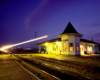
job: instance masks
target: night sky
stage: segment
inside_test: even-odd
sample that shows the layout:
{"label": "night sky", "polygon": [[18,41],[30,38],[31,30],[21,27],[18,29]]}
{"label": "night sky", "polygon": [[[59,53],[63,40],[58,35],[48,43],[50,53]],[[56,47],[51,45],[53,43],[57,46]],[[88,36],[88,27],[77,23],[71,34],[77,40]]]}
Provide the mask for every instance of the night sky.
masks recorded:
{"label": "night sky", "polygon": [[35,32],[37,32],[37,37],[43,36],[45,35],[49,35],[48,38],[34,42],[22,45],[21,47],[33,47],[35,43],[39,43],[40,42],[58,37],[58,34],[60,34],[63,32],[67,25],[69,21],[71,22],[74,27],[77,31],[78,32],[84,35],[82,38],[85,39],[92,40],[92,36],[94,41],[100,43],[100,0],[0,0],[0,47],[7,45],[9,45],[25,41],[31,39],[35,38]]}

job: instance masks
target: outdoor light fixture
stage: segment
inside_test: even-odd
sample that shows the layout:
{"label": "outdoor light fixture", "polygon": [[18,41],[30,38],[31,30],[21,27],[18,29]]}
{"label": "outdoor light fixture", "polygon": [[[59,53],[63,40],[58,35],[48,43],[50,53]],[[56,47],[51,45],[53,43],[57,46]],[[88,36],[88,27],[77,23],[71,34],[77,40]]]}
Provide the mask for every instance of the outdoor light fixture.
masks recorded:
{"label": "outdoor light fixture", "polygon": [[59,42],[56,42],[57,45]]}
{"label": "outdoor light fixture", "polygon": [[48,43],[45,44],[48,45]]}

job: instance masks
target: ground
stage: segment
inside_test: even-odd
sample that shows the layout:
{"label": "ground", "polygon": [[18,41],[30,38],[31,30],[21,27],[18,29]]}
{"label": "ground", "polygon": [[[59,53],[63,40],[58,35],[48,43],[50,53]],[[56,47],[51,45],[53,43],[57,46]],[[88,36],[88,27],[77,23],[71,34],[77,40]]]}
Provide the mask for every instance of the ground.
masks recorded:
{"label": "ground", "polygon": [[[12,57],[13,56],[6,54],[8,55],[2,55],[1,53],[0,58],[0,80],[29,80],[27,79],[32,80],[38,80],[35,78],[36,77],[30,74],[22,68],[21,69],[20,65],[17,64]],[[97,55],[91,55],[77,56],[72,56],[60,55],[46,54],[13,54],[15,55],[24,56],[22,57],[27,56],[29,58],[35,57],[34,58],[38,56],[39,57],[40,56],[49,58],[53,58],[61,60],[70,61],[72,61],[84,63],[88,64],[92,66],[92,65],[100,67],[100,55],[99,54]]]}
{"label": "ground", "polygon": [[[100,55],[98,54],[87,55],[81,56],[74,56],[60,55],[46,54],[19,54],[18,56],[22,57],[23,58],[32,59],[30,60],[34,59],[33,60],[35,59],[35,61],[40,61],[41,63],[42,65],[42,63],[51,68],[58,68],[59,70],[63,70],[64,68],[64,71],[70,71],[83,76],[94,79],[95,80],[95,79],[99,80],[98,79],[100,80],[100,71],[99,73],[100,69]],[[57,60],[62,61],[66,61],[66,63],[64,62],[65,63],[61,65],[61,62],[58,63],[60,64],[56,63],[59,61]],[[49,58],[49,63],[48,61]],[[53,63],[52,61],[53,59]],[[44,58],[45,57],[47,58]]]}
{"label": "ground", "polygon": [[27,79],[32,80],[38,80],[35,78],[36,77],[30,74],[22,68],[19,66],[21,65],[19,65],[12,59],[11,55],[0,55],[0,80],[29,80]]}

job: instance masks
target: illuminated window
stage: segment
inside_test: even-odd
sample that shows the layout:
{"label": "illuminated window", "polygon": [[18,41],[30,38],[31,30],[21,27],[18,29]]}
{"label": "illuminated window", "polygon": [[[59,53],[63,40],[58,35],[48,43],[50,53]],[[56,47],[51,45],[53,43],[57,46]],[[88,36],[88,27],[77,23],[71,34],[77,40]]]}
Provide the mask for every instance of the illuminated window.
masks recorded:
{"label": "illuminated window", "polygon": [[79,51],[79,43],[76,43],[76,51]]}
{"label": "illuminated window", "polygon": [[89,45],[88,47],[88,51],[92,51],[92,46]]}
{"label": "illuminated window", "polygon": [[69,45],[69,49],[70,51],[74,51],[74,48],[73,43],[70,43]]}

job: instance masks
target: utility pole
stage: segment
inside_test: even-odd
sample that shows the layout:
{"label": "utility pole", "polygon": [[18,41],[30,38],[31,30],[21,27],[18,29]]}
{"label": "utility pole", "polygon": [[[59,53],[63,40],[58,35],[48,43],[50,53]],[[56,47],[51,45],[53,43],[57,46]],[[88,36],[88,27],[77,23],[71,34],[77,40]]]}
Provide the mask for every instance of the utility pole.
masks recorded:
{"label": "utility pole", "polygon": [[37,35],[37,32],[35,32],[35,39]]}

